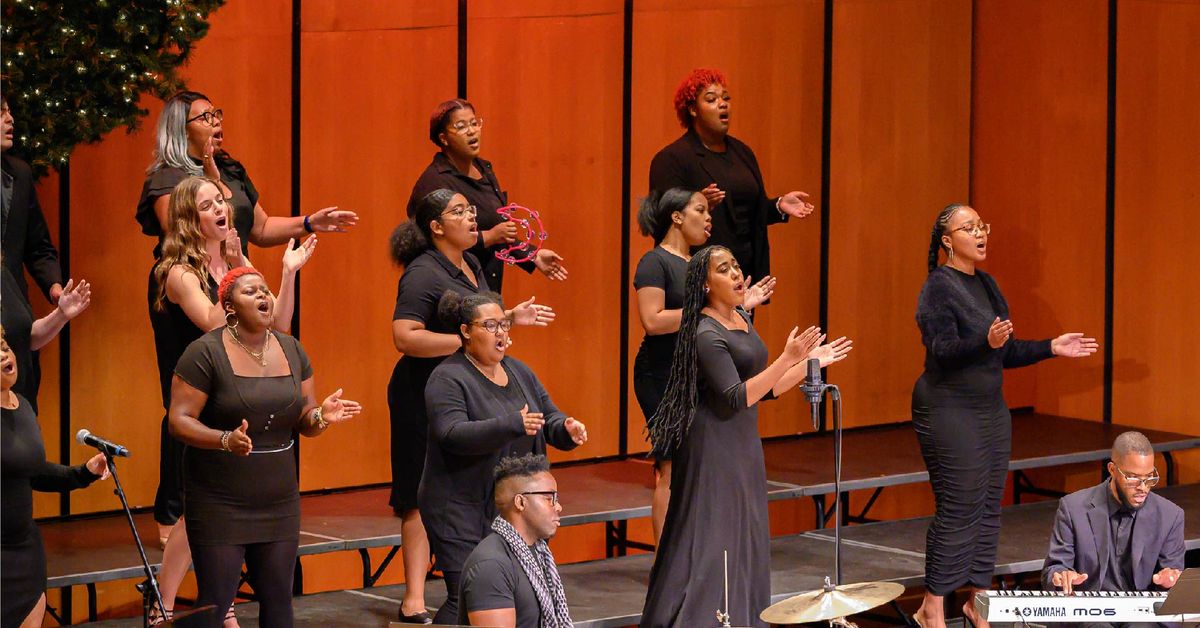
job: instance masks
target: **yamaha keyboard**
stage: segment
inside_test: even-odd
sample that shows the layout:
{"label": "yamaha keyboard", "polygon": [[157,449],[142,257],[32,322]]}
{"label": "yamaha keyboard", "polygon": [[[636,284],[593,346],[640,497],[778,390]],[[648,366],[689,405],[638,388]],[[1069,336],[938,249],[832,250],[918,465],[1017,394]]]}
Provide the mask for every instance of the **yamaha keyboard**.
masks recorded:
{"label": "yamaha keyboard", "polygon": [[1200,620],[1200,615],[1156,615],[1154,610],[1166,600],[1167,592],[1131,592],[1077,591],[1069,595],[1059,591],[1039,591],[1005,590],[980,592],[976,596],[975,602],[976,610],[989,622],[1041,623],[1062,622],[1179,622]]}

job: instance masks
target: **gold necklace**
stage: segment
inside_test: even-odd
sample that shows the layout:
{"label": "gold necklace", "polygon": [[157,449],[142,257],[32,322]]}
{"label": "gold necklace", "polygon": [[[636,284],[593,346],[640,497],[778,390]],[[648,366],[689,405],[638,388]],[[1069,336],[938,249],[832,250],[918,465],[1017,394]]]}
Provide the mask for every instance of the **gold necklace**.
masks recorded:
{"label": "gold necklace", "polygon": [[240,347],[262,366],[266,368],[267,364],[265,356],[269,345],[269,341],[270,337],[269,332],[264,339],[262,351],[256,353],[240,341],[237,332],[232,328],[227,327],[235,343]]}

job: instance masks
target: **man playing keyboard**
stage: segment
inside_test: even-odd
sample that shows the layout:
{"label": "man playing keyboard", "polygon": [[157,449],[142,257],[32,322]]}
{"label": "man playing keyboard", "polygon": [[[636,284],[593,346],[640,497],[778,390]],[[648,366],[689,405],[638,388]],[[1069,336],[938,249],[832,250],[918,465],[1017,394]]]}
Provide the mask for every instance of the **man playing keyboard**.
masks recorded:
{"label": "man playing keyboard", "polygon": [[1042,576],[1044,587],[1048,589],[1099,591],[1145,591],[1171,589],[1184,567],[1184,513],[1181,508],[1150,491],[1159,481],[1151,443],[1141,432],[1129,431],[1118,436],[1113,445],[1108,470],[1110,479],[1096,486],[1075,492],[1061,498]]}

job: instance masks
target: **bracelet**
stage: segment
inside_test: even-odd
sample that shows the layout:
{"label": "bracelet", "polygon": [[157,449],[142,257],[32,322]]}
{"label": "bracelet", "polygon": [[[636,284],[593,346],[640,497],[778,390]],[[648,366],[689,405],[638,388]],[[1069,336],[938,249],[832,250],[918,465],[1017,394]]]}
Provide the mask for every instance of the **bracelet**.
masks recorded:
{"label": "bracelet", "polygon": [[220,441],[222,450],[229,452],[231,451],[229,444],[229,439],[231,435],[231,431],[227,430],[222,432]]}
{"label": "bracelet", "polygon": [[313,229],[311,225],[309,215],[305,215],[303,222],[303,227],[305,231],[309,233],[313,233]]}
{"label": "bracelet", "polygon": [[319,429],[324,430],[330,425],[323,418],[323,410],[319,405],[315,410],[313,414],[313,418],[316,424]]}

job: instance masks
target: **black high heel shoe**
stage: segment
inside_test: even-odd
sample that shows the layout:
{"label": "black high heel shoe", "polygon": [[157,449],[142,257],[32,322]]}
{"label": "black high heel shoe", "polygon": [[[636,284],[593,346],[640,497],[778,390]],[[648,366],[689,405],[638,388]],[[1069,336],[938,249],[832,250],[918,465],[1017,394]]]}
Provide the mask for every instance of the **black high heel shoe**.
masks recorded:
{"label": "black high heel shoe", "polygon": [[153,597],[153,593],[148,579],[135,585],[136,590],[142,595],[143,615],[143,627],[147,628],[160,625],[171,618],[172,613],[172,609],[165,609],[165,616],[159,608],[156,601]]}
{"label": "black high heel shoe", "polygon": [[403,623],[426,625],[430,625],[433,624],[433,618],[426,610],[412,615],[406,615],[401,607],[398,612],[399,621]]}

